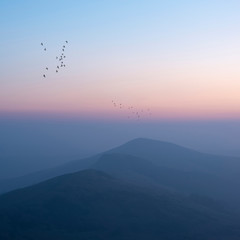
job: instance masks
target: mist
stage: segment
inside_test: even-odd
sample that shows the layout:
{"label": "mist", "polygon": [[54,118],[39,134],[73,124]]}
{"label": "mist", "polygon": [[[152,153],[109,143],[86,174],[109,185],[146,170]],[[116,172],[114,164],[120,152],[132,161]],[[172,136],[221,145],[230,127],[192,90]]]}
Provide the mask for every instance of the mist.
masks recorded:
{"label": "mist", "polygon": [[89,156],[108,150],[135,138],[141,137],[170,142],[176,144],[203,152],[212,153],[222,155],[240,156],[240,122],[227,120],[197,121],[156,121],[127,121],[83,119],[77,118],[51,117],[47,116],[41,117],[16,117],[2,116],[0,120],[0,178],[10,178],[52,167],[77,159],[83,158]]}

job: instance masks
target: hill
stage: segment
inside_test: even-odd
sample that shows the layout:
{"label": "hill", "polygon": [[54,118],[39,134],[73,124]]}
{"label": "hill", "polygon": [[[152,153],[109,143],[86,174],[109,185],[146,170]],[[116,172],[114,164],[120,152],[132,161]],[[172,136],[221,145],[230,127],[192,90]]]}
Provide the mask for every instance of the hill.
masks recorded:
{"label": "hill", "polygon": [[94,239],[98,240],[109,239],[113,240],[128,239],[147,239],[151,240],[164,239],[172,240],[195,239],[217,240],[226,239],[231,240],[240,238],[240,231],[236,219],[231,219],[227,213],[196,202],[182,196],[168,192],[159,188],[158,191],[128,183],[100,171],[92,170],[85,170],[79,172],[58,177],[27,188],[14,191],[0,196],[0,238],[5,240],[42,239],[78,239],[87,240]]}
{"label": "hill", "polygon": [[136,139],[108,151],[85,159],[73,161],[67,164],[58,167],[19,178],[0,182],[0,191],[4,192],[23,187],[35,184],[50,178],[68,173],[76,172],[80,170],[92,168],[104,171],[114,176],[127,180],[132,180],[141,184],[154,185],[160,186],[170,190],[190,194],[204,195],[217,200],[225,202],[232,206],[236,209],[240,210],[240,192],[239,188],[240,178],[240,158],[219,156],[202,153],[173,144],[149,139]]}

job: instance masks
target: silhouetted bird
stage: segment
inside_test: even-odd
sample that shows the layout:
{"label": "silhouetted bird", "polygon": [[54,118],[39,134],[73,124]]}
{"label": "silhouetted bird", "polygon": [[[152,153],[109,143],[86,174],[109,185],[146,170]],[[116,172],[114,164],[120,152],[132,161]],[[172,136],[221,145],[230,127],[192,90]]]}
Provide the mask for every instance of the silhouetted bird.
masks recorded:
{"label": "silhouetted bird", "polygon": [[[68,44],[68,43],[67,39],[64,44],[63,46],[62,44],[62,50],[61,48],[62,52],[59,56],[56,56],[56,60],[60,61],[59,65],[57,66],[55,70],[56,70],[56,73],[58,73],[61,67],[66,67],[66,65],[64,63],[63,59],[67,57],[64,54],[64,52],[66,48],[66,44]],[[41,44],[42,47],[43,45],[43,50],[46,51],[47,51],[47,49],[43,42],[39,43]],[[50,69],[47,67],[44,68],[48,71]],[[46,76],[47,75],[43,74],[43,77],[46,78]]]}

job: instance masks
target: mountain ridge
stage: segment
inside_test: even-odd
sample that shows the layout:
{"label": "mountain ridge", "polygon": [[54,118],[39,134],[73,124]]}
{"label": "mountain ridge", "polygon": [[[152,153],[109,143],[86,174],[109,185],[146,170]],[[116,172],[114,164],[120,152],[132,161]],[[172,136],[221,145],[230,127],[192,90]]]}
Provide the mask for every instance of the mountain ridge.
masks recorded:
{"label": "mountain ridge", "polygon": [[[104,156],[111,154],[121,154],[115,157],[122,156],[121,161],[125,161],[124,166],[125,168],[125,180],[129,180],[130,173],[126,173],[126,165],[129,160],[135,158],[134,169],[131,173],[134,177],[130,180],[141,181],[141,184],[157,184],[158,186],[165,187],[174,191],[178,190],[184,192],[209,196],[212,198],[217,197],[224,201],[227,200],[231,205],[234,201],[234,206],[238,206],[238,201],[240,201],[240,191],[238,189],[240,170],[240,159],[233,158],[220,157],[213,155],[202,153],[173,144],[156,140],[151,140],[142,138],[138,138],[130,141],[117,147],[103,153],[85,159],[73,161],[69,163],[56,168],[30,175],[8,181],[3,181],[0,185],[0,192],[5,192],[35,184],[57,176],[90,168],[94,168],[99,160]],[[123,177],[123,174],[118,171],[113,172],[109,171],[108,173]],[[137,172],[136,168],[142,168],[141,172]],[[145,167],[140,167],[141,162],[145,164]],[[120,170],[122,163],[117,166]],[[128,159],[125,162],[126,155]],[[101,170],[108,170],[99,168]]]}

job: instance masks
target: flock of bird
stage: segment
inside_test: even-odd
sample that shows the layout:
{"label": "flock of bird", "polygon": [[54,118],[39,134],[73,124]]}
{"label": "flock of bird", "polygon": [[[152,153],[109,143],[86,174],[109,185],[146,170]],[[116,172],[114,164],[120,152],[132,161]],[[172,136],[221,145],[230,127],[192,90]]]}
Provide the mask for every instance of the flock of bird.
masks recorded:
{"label": "flock of bird", "polygon": [[113,100],[112,99],[112,103],[113,107],[118,109],[127,111],[127,118],[130,119],[135,119],[139,120],[148,117],[150,117],[152,114],[151,110],[149,108],[145,109],[137,109],[136,107],[122,104],[122,103],[117,102]]}
{"label": "flock of bird", "polygon": [[[125,105],[116,101],[112,100],[112,104],[114,108],[126,111],[127,113],[127,117],[128,119],[132,119],[139,120],[148,117],[150,117],[152,114],[151,110],[149,108],[145,109],[137,109],[137,108],[133,106]],[[57,62],[55,72],[58,73],[60,69],[61,68],[66,67],[65,62],[66,55],[65,54],[66,45],[68,44],[68,41],[65,41],[65,42],[62,46],[60,54],[58,56],[57,55],[55,59]],[[43,49],[43,51],[47,51],[47,49],[46,47],[42,42],[41,45]],[[49,71],[49,69],[47,65],[45,68],[45,71]],[[45,74],[44,72],[43,77],[46,78],[47,76],[46,72]]]}
{"label": "flock of bird", "polygon": [[[68,45],[68,41],[65,41],[65,42],[62,46],[60,54],[57,57],[56,55],[57,65],[55,71],[57,73],[59,72],[60,68],[65,67],[66,67],[66,65],[64,61],[66,57],[65,53],[66,45],[67,43]],[[41,43],[41,47],[42,46],[44,51],[47,51],[47,49],[43,43]],[[46,74],[45,72],[43,75],[43,76],[45,79],[47,75]],[[46,66],[45,69],[47,71],[50,69]]]}

